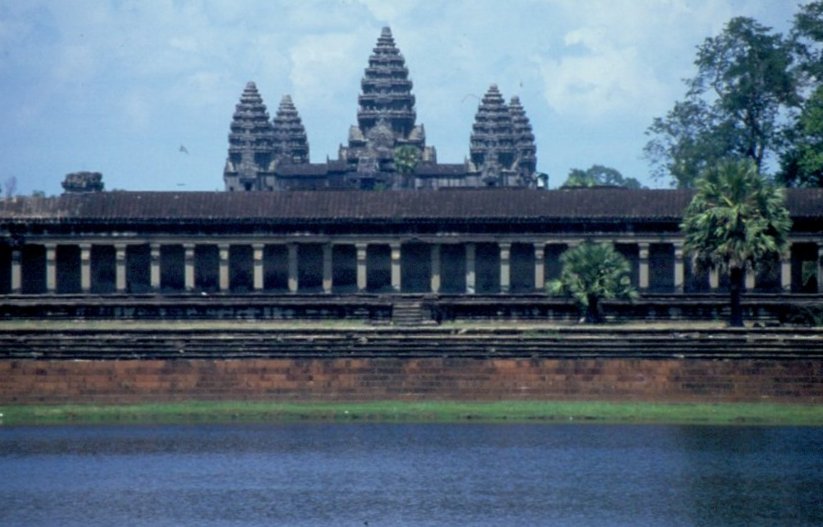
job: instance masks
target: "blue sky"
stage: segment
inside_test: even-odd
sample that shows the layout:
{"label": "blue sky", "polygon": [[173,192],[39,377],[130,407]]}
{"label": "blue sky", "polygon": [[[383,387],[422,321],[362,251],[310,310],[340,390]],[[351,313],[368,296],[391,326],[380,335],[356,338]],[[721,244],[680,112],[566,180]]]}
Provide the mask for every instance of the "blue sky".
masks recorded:
{"label": "blue sky", "polygon": [[290,93],[307,129],[312,163],[335,157],[356,117],[360,79],[383,25],[391,26],[397,45],[406,58],[417,101],[417,114],[441,162],[461,162],[468,153],[468,141],[479,98],[495,82],[506,99],[519,94],[537,138],[538,169],[549,174],[553,188],[562,183],[570,170],[603,163],[653,186],[668,186],[669,181],[651,181],[648,163],[641,157],[645,131],[655,116],[663,115],[684,92],[682,79],[693,75],[695,49],[706,37],[717,34],[732,16],[749,16],[785,34],[797,9],[794,0],[471,0],[428,1],[348,0],[262,1],[108,0],[0,0],[0,183],[16,176],[18,195],[38,190],[57,195],[65,173],[82,170],[102,171],[107,189],[144,190],[221,190],[230,119],[246,81],[254,80],[272,116],[282,95]]}

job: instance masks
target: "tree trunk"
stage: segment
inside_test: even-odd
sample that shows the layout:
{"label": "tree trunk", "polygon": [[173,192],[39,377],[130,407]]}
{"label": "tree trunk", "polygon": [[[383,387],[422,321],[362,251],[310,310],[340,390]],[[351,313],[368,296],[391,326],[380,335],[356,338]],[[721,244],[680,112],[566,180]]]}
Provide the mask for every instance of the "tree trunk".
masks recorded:
{"label": "tree trunk", "polygon": [[599,302],[599,298],[595,295],[588,295],[588,304],[585,317],[585,323],[598,323],[602,322],[602,317],[600,313]]}
{"label": "tree trunk", "polygon": [[730,305],[731,311],[729,323],[730,327],[744,327],[742,304],[741,303],[742,290],[744,285],[744,270],[738,267],[730,267]]}

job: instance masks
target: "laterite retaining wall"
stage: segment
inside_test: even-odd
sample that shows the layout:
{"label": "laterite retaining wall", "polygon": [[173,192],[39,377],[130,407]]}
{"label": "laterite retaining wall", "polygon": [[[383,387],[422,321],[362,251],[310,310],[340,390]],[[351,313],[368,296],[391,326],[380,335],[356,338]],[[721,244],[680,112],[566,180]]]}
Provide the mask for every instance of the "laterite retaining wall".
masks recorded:
{"label": "laterite retaining wall", "polygon": [[14,359],[0,360],[0,404],[88,402],[103,403],[122,403],[151,401],[264,399],[293,401],[406,399],[495,400],[503,399],[568,400],[721,401],[774,401],[823,403],[823,359],[766,359],[524,358],[416,358],[374,357],[370,358],[293,358],[116,360]]}

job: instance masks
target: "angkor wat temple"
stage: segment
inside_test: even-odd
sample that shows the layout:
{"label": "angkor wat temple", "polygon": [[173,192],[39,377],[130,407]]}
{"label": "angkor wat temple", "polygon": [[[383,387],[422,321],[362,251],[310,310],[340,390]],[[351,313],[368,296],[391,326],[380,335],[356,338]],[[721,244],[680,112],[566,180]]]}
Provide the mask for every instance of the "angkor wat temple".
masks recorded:
{"label": "angkor wat temple", "polygon": [[[537,188],[535,136],[516,96],[507,105],[495,85],[488,90],[478,110],[464,164],[441,164],[416,117],[408,71],[388,29],[383,30],[365,71],[357,118],[336,161],[310,164],[306,132],[291,98],[284,96],[272,121],[254,84],[247,84],[232,120],[224,179],[227,192],[105,192],[99,173],[69,175],[62,196],[0,199],[0,317],[30,316],[93,317],[359,318],[369,320],[399,320],[402,313],[415,312],[420,319],[575,319],[577,314],[571,300],[546,296],[544,283],[560,274],[560,256],[567,248],[587,241],[612,243],[629,261],[640,299],[607,306],[607,314],[619,318],[718,318],[727,307],[727,280],[715,270],[697,269],[683,249],[682,216],[693,194],[688,190],[596,188],[548,190]],[[786,202],[793,221],[789,251],[746,277],[746,308],[752,317],[770,321],[785,315],[789,306],[820,305],[823,294],[823,189],[788,189]]]}
{"label": "angkor wat temple", "polygon": [[435,147],[426,145],[425,126],[416,123],[415,99],[404,58],[396,46],[390,30],[387,26],[382,32],[370,57],[361,84],[362,92],[358,99],[357,124],[350,127],[347,146],[340,146],[338,160],[317,164],[310,163],[307,133],[289,94],[283,97],[272,121],[254,82],[247,84],[234,113],[229,136],[229,151],[224,173],[225,188],[229,191],[331,189],[433,189],[448,187],[537,187],[536,148],[532,128],[518,97],[513,97],[507,105],[495,84],[490,87],[481,102],[471,132],[468,158],[463,164],[439,164]]}

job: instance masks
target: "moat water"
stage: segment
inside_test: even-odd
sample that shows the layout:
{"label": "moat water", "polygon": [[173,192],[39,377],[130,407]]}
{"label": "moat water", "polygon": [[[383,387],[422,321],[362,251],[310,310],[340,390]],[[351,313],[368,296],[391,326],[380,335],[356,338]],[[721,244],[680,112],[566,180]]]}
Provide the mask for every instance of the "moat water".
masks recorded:
{"label": "moat water", "polygon": [[7,526],[382,526],[728,526],[823,525],[823,428],[556,425],[418,424],[297,424],[274,425],[0,427],[0,525]]}

